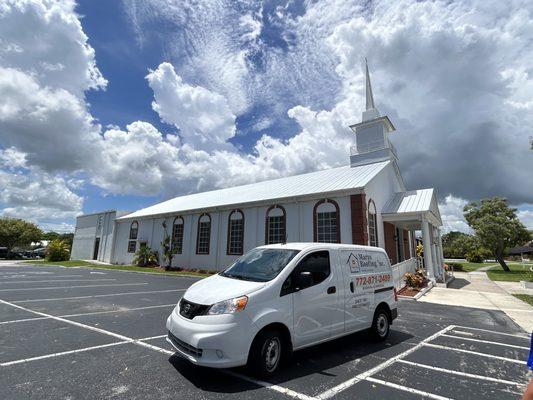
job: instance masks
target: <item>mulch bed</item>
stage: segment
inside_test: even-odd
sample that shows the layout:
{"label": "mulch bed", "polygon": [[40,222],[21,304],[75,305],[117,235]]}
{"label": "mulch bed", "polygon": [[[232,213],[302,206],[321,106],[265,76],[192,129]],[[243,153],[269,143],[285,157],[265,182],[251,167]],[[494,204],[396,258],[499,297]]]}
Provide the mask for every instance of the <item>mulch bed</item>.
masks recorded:
{"label": "mulch bed", "polygon": [[421,289],[405,286],[405,287],[401,289],[398,293],[398,295],[402,296],[413,297],[417,295],[421,290]]}

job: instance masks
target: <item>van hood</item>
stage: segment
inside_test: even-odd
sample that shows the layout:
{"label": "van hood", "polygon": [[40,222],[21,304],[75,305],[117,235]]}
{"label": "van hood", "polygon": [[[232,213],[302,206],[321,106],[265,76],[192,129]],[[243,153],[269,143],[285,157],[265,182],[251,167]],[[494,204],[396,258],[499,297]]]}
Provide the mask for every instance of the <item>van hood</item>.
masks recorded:
{"label": "van hood", "polygon": [[216,303],[222,301],[249,294],[264,287],[267,283],[263,282],[259,282],[245,281],[221,276],[217,274],[204,279],[195,283],[195,284],[188,288],[184,295],[185,299],[194,303],[206,305],[211,305]]}

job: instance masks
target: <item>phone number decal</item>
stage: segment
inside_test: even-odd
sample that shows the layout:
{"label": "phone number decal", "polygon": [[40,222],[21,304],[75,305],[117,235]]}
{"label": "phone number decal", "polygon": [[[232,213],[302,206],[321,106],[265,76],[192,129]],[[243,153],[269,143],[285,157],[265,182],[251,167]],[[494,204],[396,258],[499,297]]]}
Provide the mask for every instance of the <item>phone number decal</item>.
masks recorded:
{"label": "phone number decal", "polygon": [[376,275],[368,276],[356,277],[356,285],[359,286],[364,286],[383,283],[390,282],[391,280],[391,275],[389,274],[385,274],[381,275]]}

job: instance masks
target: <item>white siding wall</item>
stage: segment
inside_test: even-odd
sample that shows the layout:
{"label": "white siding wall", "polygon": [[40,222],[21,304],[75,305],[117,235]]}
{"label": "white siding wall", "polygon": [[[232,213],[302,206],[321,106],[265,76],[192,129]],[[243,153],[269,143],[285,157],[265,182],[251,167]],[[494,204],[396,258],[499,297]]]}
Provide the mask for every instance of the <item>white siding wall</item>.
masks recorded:
{"label": "white siding wall", "polygon": [[385,248],[385,240],[384,235],[383,222],[381,213],[384,206],[394,193],[402,191],[401,187],[392,165],[389,165],[381,171],[365,188],[367,207],[370,199],[372,199],[376,205],[378,232],[378,237],[379,247]]}
{"label": "white siding wall", "polygon": [[[196,254],[196,247],[198,220],[202,213],[186,214],[180,214],[184,219],[183,253],[174,255],[173,265],[188,268],[220,269],[232,263],[238,256],[227,255],[228,216],[233,209],[209,212],[211,219],[211,229],[210,252],[207,256]],[[313,207],[321,198],[299,202],[277,203],[285,208],[286,216],[287,238],[288,242],[313,242]],[[265,221],[266,211],[273,203],[265,206],[245,207],[239,207],[244,214],[244,253],[265,243]],[[161,251],[160,244],[163,238],[162,218],[138,220],[139,224],[138,242],[146,241],[153,250]],[[128,237],[131,221],[117,222],[117,231],[114,262],[120,264],[128,264],[132,262],[133,254],[127,252]],[[352,243],[350,204],[349,196],[336,197],[331,196],[327,197],[334,200],[338,203],[340,210],[340,223],[341,239],[343,243]],[[172,226],[175,216],[166,218],[168,234],[172,233]]]}
{"label": "white siding wall", "polygon": [[[115,211],[81,216],[77,218],[71,254],[71,259],[81,259],[88,260],[93,259],[95,242],[97,237],[100,237],[99,252],[98,250],[97,260],[107,262],[111,260],[114,224],[116,213]],[[101,229],[97,229],[99,219],[101,219]]]}

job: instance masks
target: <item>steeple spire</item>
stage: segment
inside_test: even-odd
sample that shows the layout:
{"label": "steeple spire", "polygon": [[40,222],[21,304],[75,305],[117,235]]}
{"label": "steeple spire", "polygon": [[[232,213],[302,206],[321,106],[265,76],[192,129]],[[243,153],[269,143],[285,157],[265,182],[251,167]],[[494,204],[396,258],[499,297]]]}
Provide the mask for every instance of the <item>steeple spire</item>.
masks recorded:
{"label": "steeple spire", "polygon": [[366,110],[370,110],[375,108],[373,94],[371,84],[369,71],[368,67],[368,63],[366,57],[365,58],[366,79]]}
{"label": "steeple spire", "polygon": [[366,121],[374,119],[380,117],[379,112],[375,106],[370,78],[370,75],[367,60],[365,56],[365,64],[366,86],[366,107],[362,114],[362,121]]}

